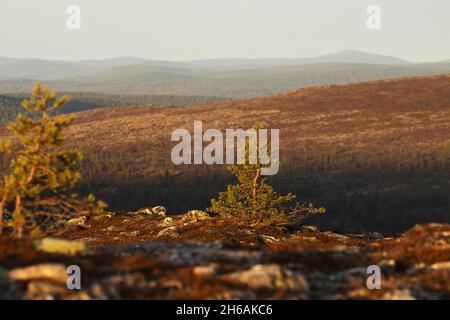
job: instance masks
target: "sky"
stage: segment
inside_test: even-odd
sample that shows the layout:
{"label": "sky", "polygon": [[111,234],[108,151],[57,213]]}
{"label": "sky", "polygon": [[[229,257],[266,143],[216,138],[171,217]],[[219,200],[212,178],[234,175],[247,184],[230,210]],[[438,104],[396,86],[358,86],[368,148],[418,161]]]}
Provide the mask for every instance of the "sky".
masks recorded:
{"label": "sky", "polygon": [[[0,56],[13,57],[31,57],[68,60],[99,59],[126,56],[179,61],[201,59],[224,58],[300,58],[317,56],[350,49],[389,55],[416,62],[435,61],[450,59],[450,0],[125,0],[0,0]],[[369,5],[378,5],[381,10],[381,30],[369,30],[366,25],[368,17],[366,10]],[[68,15],[66,11],[69,5],[78,5],[81,10],[81,30],[69,30],[66,25]]]}

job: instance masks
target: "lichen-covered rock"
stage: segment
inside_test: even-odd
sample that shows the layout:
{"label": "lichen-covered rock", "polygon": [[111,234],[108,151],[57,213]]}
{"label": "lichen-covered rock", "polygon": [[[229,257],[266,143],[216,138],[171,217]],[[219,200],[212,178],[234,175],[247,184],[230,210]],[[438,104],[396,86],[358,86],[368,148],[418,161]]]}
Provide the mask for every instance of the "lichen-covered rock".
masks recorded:
{"label": "lichen-covered rock", "polygon": [[280,241],[280,240],[272,236],[264,235],[260,235],[261,240],[265,243],[275,243]]}
{"label": "lichen-covered rock", "polygon": [[62,264],[50,263],[43,263],[45,264],[40,264],[19,268],[14,269],[9,272],[9,278],[16,281],[46,280],[48,280],[59,283],[66,283],[68,275],[66,271],[66,267]]}
{"label": "lichen-covered rock", "polygon": [[416,298],[414,297],[409,289],[395,289],[395,290],[385,293],[382,298],[385,300],[416,300]]}
{"label": "lichen-covered rock", "polygon": [[315,226],[311,225],[303,225],[299,228],[302,230],[308,230],[313,232],[317,232],[318,230],[319,229]]}
{"label": "lichen-covered rock", "polygon": [[197,222],[206,220],[211,218],[208,213],[205,212],[200,210],[191,210],[186,213],[183,216],[181,220],[182,223],[195,223]]}
{"label": "lichen-covered rock", "polygon": [[103,214],[101,214],[93,217],[93,220],[98,221],[100,221],[106,219],[111,219],[117,214],[113,212],[106,212]]}
{"label": "lichen-covered rock", "polygon": [[87,218],[86,216],[82,216],[80,217],[71,219],[67,221],[67,225],[72,226],[85,226],[85,225],[87,222]]}
{"label": "lichen-covered rock", "polygon": [[165,216],[166,214],[166,208],[162,206],[154,206],[156,207],[148,208],[144,208],[140,209],[135,213],[137,214],[146,215]]}
{"label": "lichen-covered rock", "polygon": [[161,206],[156,206],[151,209],[151,210],[153,214],[160,216],[165,216],[167,211],[165,207]]}
{"label": "lichen-covered rock", "polygon": [[450,270],[450,261],[443,261],[445,262],[440,262],[432,264],[430,267],[433,270]]}
{"label": "lichen-covered rock", "polygon": [[68,291],[68,290],[60,285],[55,284],[50,282],[40,281],[32,281],[27,285],[27,289],[25,294],[25,298],[31,300],[55,300],[64,298],[64,293]]}
{"label": "lichen-covered rock", "polygon": [[65,255],[70,255],[87,254],[91,251],[90,247],[86,242],[80,241],[74,241],[66,240],[51,238],[43,238],[41,239],[36,239],[33,243],[36,250],[47,253]]}
{"label": "lichen-covered rock", "polygon": [[179,232],[178,228],[174,227],[169,227],[162,230],[158,233],[157,237],[177,237],[179,236]]}
{"label": "lichen-covered rock", "polygon": [[307,281],[303,276],[295,275],[290,270],[284,270],[279,264],[274,264],[264,265],[258,264],[245,271],[234,272],[223,277],[224,280],[230,282],[240,285],[245,285],[254,290],[263,289],[288,289],[301,291],[306,293],[309,289]]}
{"label": "lichen-covered rock", "polygon": [[166,217],[161,224],[161,226],[170,226],[173,222],[173,218],[169,217]]}
{"label": "lichen-covered rock", "polygon": [[151,209],[149,208],[143,208],[138,210],[137,209],[136,214],[148,215],[152,215],[153,213]]}
{"label": "lichen-covered rock", "polygon": [[61,299],[72,300],[90,300],[91,298],[87,292],[83,290],[68,290],[66,285],[58,284],[53,283],[44,281],[33,281],[28,283],[27,288],[25,295],[25,299],[36,300],[57,300]]}
{"label": "lichen-covered rock", "polygon": [[[62,255],[60,251],[46,247],[46,251],[60,254],[51,256],[35,250],[33,238],[15,239],[0,236],[0,299],[171,299],[175,297],[184,297],[188,299],[422,299],[450,299],[449,261],[450,225],[430,225],[417,227],[403,235],[390,239],[371,239],[366,235],[340,235],[330,232],[297,231],[293,234],[277,232],[273,234],[250,226],[228,226],[226,221],[212,219],[203,223],[182,225],[179,217],[173,217],[172,225],[162,226],[163,221],[169,217],[120,215],[110,221],[96,222],[96,227],[91,229],[71,228],[63,233],[72,239],[85,239],[95,247],[95,254],[76,258]],[[73,264],[79,264],[82,268],[82,290],[68,290],[65,282],[67,275],[64,268]],[[382,272],[381,290],[369,290],[367,286],[367,265],[378,264]],[[223,242],[234,236],[257,242],[257,246],[241,246],[237,241],[231,246]],[[262,243],[261,238],[271,241],[273,237],[280,240],[272,243]],[[216,238],[203,239],[206,233],[214,233]],[[45,241],[61,243],[59,239],[50,239]],[[103,242],[95,242],[99,237],[108,240]],[[161,239],[155,238],[159,230]]]}
{"label": "lichen-covered rock", "polygon": [[193,274],[199,277],[210,277],[214,276],[218,274],[218,264],[216,263],[211,263],[213,264],[205,265],[200,265],[193,268]]}

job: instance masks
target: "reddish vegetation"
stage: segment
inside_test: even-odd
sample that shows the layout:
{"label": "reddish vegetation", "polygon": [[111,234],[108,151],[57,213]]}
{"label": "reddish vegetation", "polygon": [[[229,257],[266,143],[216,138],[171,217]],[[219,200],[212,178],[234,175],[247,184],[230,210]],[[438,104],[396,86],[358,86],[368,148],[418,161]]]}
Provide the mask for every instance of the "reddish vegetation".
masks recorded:
{"label": "reddish vegetation", "polygon": [[[381,251],[373,254],[374,260],[379,260],[383,258],[380,252],[387,255],[396,261],[399,266],[403,268],[409,268],[419,263],[428,264],[450,261],[450,249],[448,241],[450,237],[450,225],[437,225],[432,228],[415,228],[407,232],[403,238],[390,240],[379,244]],[[435,235],[444,235],[443,239]]]}
{"label": "reddish vegetation", "polygon": [[122,244],[144,242],[154,240],[169,240],[173,242],[182,242],[191,240],[202,241],[220,241],[226,246],[232,248],[259,248],[263,242],[262,241],[260,235],[264,234],[281,237],[285,234],[282,230],[268,227],[256,229],[231,219],[223,220],[217,218],[204,221],[200,224],[184,224],[180,221],[181,217],[174,217],[174,222],[180,230],[180,236],[174,239],[166,236],[162,237],[157,237],[158,233],[165,228],[162,218],[150,218],[146,216],[137,216],[133,214],[122,214],[112,220],[106,219],[102,221],[92,223],[89,228],[76,228],[64,233],[60,234],[62,237],[70,239],[83,239],[88,241],[94,247]]}
{"label": "reddish vegetation", "polygon": [[[137,107],[101,109],[78,113],[77,124],[73,126],[71,139],[83,146],[97,145],[107,149],[120,150],[149,143],[156,146],[170,145],[170,133],[177,128],[192,129],[194,120],[202,120],[205,128],[250,128],[255,122],[260,121],[270,128],[280,128],[284,149],[302,150],[303,148],[328,152],[331,146],[340,149],[351,144],[355,153],[363,153],[379,162],[382,158],[387,162],[392,153],[386,155],[386,151],[400,150],[411,154],[428,146],[430,152],[437,147],[435,137],[443,138],[448,136],[449,111],[450,107],[447,99],[450,93],[450,75],[422,78],[412,78],[378,81],[356,84],[319,87],[302,89],[270,97],[177,108],[147,107],[143,106]],[[170,158],[170,153],[165,152],[161,158]],[[129,160],[139,161],[131,153]]]}
{"label": "reddish vegetation", "polygon": [[[205,127],[223,128],[250,127],[258,120],[266,127],[281,129],[282,164],[278,184],[282,189],[303,195],[308,192],[311,199],[327,202],[328,213],[322,217],[322,224],[339,227],[360,234],[341,234],[306,228],[288,231],[270,228],[261,229],[214,217],[201,221],[185,221],[183,216],[162,216],[133,213],[121,213],[96,219],[90,218],[86,225],[74,227],[57,235],[61,238],[88,242],[94,250],[78,256],[45,254],[37,250],[31,241],[0,238],[0,298],[129,299],[147,298],[224,299],[288,298],[293,299],[379,299],[413,298],[422,299],[450,299],[450,227],[447,223],[419,225],[405,233],[391,238],[358,230],[384,230],[394,233],[418,221],[449,221],[449,190],[450,103],[450,75],[371,82],[360,84],[303,89],[272,97],[180,108],[136,107],[96,110],[80,113],[68,139],[88,152],[89,158],[83,164],[87,189],[104,196],[114,206],[129,210],[149,204],[163,203],[173,212],[206,206],[210,198],[225,186],[221,169],[191,166],[177,167],[170,162],[170,133],[177,128],[191,128],[194,120],[203,120]],[[83,291],[68,291],[63,283],[43,277],[44,273],[16,281],[10,277],[22,267],[46,262],[64,266],[77,263],[84,272]],[[382,290],[369,290],[366,285],[368,265],[378,264],[382,271]]]}
{"label": "reddish vegetation", "polygon": [[205,208],[211,199],[230,182],[230,176],[225,174],[224,166],[174,166],[170,158],[170,151],[174,144],[170,140],[171,131],[178,128],[192,129],[194,120],[202,120],[205,128],[250,128],[257,120],[266,128],[280,128],[281,162],[280,172],[272,181],[278,190],[298,194],[301,198],[328,209],[328,215],[318,221],[322,227],[335,228],[346,232],[377,231],[390,234],[403,231],[417,223],[449,221],[450,159],[450,75],[432,77],[410,78],[300,89],[271,97],[232,101],[187,107],[169,108],[142,106],[93,110],[77,114],[78,119],[70,132],[70,140],[88,153],[88,160],[83,163],[83,170],[86,180],[85,189],[102,197],[116,210],[130,210],[151,204],[163,203],[172,212],[181,213],[193,208]]}
{"label": "reddish vegetation", "polygon": [[328,214],[315,222],[322,226],[348,232],[377,231],[387,234],[402,232],[417,223],[449,221],[450,185],[450,75],[410,78],[300,89],[269,97],[174,108],[147,106],[99,109],[78,113],[78,119],[69,132],[68,140],[87,152],[88,157],[81,167],[85,178],[81,191],[93,192],[110,204],[112,210],[131,210],[154,204],[164,204],[172,212],[181,213],[193,208],[206,208],[210,200],[232,180],[222,166],[174,166],[170,158],[171,147],[170,134],[174,129],[185,128],[192,130],[193,120],[202,120],[205,128],[249,128],[257,121],[267,128],[280,128],[281,160],[280,173],[272,179],[276,189],[283,193],[291,192],[303,199],[328,208]]}
{"label": "reddish vegetation", "polygon": [[[376,234],[358,235],[344,235],[309,229],[288,233],[275,230],[260,230],[213,218],[195,223],[182,223],[182,217],[175,217],[171,224],[180,234],[175,237],[157,235],[164,227],[163,218],[143,215],[120,214],[115,217],[91,221],[85,226],[74,227],[60,236],[72,239],[82,239],[90,243],[95,249],[91,254],[77,256],[67,256],[43,254],[34,249],[30,241],[12,241],[6,238],[0,239],[0,264],[7,269],[0,270],[1,298],[14,298],[115,299],[119,298],[136,299],[248,299],[263,298],[280,299],[284,298],[299,299],[350,299],[354,298],[377,299],[415,298],[420,299],[450,299],[450,225],[430,225],[418,226],[401,236],[394,238],[380,238]],[[84,272],[83,291],[67,291],[65,283],[29,275],[29,279],[16,282],[1,280],[8,270],[49,262],[63,265],[78,264]],[[368,290],[366,286],[366,268],[373,264],[380,265],[382,272],[382,290]]]}

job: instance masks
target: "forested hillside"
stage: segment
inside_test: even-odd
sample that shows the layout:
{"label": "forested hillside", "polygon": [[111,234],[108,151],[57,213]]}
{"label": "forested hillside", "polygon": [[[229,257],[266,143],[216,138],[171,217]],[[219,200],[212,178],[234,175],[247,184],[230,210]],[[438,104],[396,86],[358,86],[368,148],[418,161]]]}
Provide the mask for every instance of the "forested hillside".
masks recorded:
{"label": "forested hillside", "polygon": [[[226,100],[225,98],[214,97],[192,96],[160,95],[116,95],[112,94],[84,93],[71,92],[66,94],[70,96],[71,100],[63,110],[64,113],[68,113],[82,111],[97,108],[113,107],[137,105],[181,106],[183,106],[201,103],[209,103],[220,102]],[[15,118],[21,109],[20,106],[21,101],[29,95],[20,93],[18,94],[6,94],[0,95],[0,124],[3,124]]]}
{"label": "forested hillside", "polygon": [[418,222],[448,222],[450,209],[450,106],[450,76],[409,78],[344,85],[307,88],[265,98],[229,101],[213,105],[205,104],[195,106],[170,108],[143,106],[89,110],[78,114],[78,119],[70,131],[70,141],[89,155],[81,164],[85,179],[81,191],[92,192],[108,202],[113,210],[131,210],[154,205],[166,205],[170,213],[181,213],[191,209],[203,209],[210,205],[209,201],[234,180],[223,166],[191,165],[177,166],[172,163],[170,133],[177,128],[192,130],[193,120],[203,120],[204,128],[250,128],[257,120],[266,128],[280,128],[280,172],[270,180],[280,192],[291,192],[298,195],[300,200],[308,201],[327,208],[327,214],[316,219],[319,226],[350,232],[376,231],[388,234],[405,230]]}
{"label": "forested hillside", "polygon": [[79,92],[128,95],[154,95],[244,98],[267,96],[294,89],[322,85],[352,83],[401,77],[426,76],[450,73],[450,63],[408,64],[389,65],[385,64],[361,63],[328,63],[321,63],[290,65],[238,65],[238,67],[210,67],[204,63],[196,67],[183,65],[159,65],[139,64],[115,66],[86,75],[75,74],[69,77],[44,79],[44,77],[13,78],[0,80],[0,93],[17,93],[28,92],[36,80],[45,80],[45,84],[60,92]]}

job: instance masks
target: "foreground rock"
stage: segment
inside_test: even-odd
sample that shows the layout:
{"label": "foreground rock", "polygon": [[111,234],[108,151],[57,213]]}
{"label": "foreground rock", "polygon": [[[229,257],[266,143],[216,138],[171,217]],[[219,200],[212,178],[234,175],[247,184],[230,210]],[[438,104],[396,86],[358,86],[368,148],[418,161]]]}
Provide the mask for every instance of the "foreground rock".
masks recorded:
{"label": "foreground rock", "polygon": [[[91,227],[68,231],[64,236],[74,239],[84,238],[84,242],[53,239],[42,239],[31,242],[0,238],[0,299],[230,299],[450,299],[450,226],[434,224],[417,226],[401,236],[392,238],[369,235],[344,235],[307,228],[290,234],[284,234],[237,225],[211,217],[192,223],[182,223],[183,217],[171,217],[170,226],[163,226],[165,218],[152,215],[125,215],[93,222]],[[66,269],[70,265],[78,265],[82,272],[82,290],[68,290],[65,282],[67,278]],[[375,264],[381,267],[381,290],[369,290],[367,286],[367,267]]]}
{"label": "foreground rock", "polygon": [[179,235],[179,229],[175,227],[169,227],[160,231],[157,236],[158,238],[171,237],[178,237]]}
{"label": "foreground rock", "polygon": [[86,242],[80,241],[71,241],[59,239],[47,238],[39,239],[34,241],[34,247],[39,251],[46,253],[66,255],[79,255],[88,254],[90,251],[90,246]]}
{"label": "foreground rock", "polygon": [[200,210],[191,210],[184,214],[181,220],[182,223],[196,223],[202,221],[207,220],[211,218],[208,213],[205,212]]}
{"label": "foreground rock", "polygon": [[66,267],[61,264],[53,264],[50,263],[46,264],[39,264],[26,267],[13,269],[9,273],[9,278],[13,280],[20,281],[43,280],[47,280],[62,283],[66,283],[67,279]]}
{"label": "foreground rock", "polygon": [[86,216],[82,216],[80,217],[71,219],[67,221],[67,225],[70,226],[85,226],[88,220]]}
{"label": "foreground rock", "polygon": [[308,284],[305,278],[300,275],[294,275],[291,271],[284,269],[279,265],[275,264],[265,265],[258,264],[253,266],[247,270],[237,272],[224,276],[224,280],[246,286],[256,290],[261,289],[265,289],[269,290],[274,289],[280,289],[298,290],[302,292],[308,292]]}
{"label": "foreground rock", "polygon": [[166,216],[166,212],[167,212],[166,208],[162,206],[154,206],[156,207],[148,208],[144,208],[140,209],[135,213],[138,214],[147,215],[151,215],[163,217]]}

